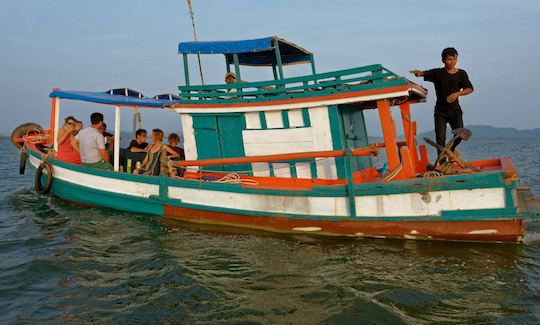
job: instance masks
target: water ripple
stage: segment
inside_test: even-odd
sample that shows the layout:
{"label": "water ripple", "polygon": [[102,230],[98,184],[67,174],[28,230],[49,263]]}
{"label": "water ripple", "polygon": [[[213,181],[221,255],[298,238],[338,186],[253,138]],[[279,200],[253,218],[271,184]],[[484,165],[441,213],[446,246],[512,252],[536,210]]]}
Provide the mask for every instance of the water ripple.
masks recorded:
{"label": "water ripple", "polygon": [[[32,188],[32,175],[17,176],[18,156],[4,141],[0,147],[0,158],[8,162],[0,169],[2,185],[0,192],[0,323],[43,324],[74,323],[108,323],[326,324],[390,323],[394,324],[469,323],[539,323],[540,316],[540,223],[527,224],[530,234],[525,245],[504,245],[359,239],[355,241],[324,240],[301,236],[288,237],[235,233],[225,230],[212,230],[171,226],[156,217],[130,214],[104,209],[78,207],[49,196],[36,195]],[[533,157],[526,156],[533,150],[540,157],[540,142],[521,140],[515,143],[492,140],[480,144],[468,143],[463,148],[464,156],[473,159],[510,154],[520,158],[515,162],[523,178],[539,194],[540,174]]]}

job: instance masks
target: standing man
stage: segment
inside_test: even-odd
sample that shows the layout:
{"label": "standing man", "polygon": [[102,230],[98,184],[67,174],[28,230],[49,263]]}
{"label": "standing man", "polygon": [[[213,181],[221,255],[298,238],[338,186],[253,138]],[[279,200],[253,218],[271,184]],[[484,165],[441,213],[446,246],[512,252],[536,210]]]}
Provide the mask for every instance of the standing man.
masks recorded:
{"label": "standing man", "polygon": [[[458,97],[467,95],[473,92],[473,86],[464,70],[456,68],[458,53],[455,48],[445,48],[442,52],[442,61],[444,64],[444,68],[437,68],[423,71],[419,70],[415,70],[409,71],[417,77],[424,77],[425,81],[433,82],[435,89],[437,98],[434,115],[435,125],[436,143],[444,147],[446,143],[446,123],[450,124],[452,130],[463,127],[462,111],[459,102]],[[459,138],[454,144],[451,149],[452,151],[460,143]]]}
{"label": "standing man", "polygon": [[91,114],[91,126],[83,129],[76,135],[76,142],[80,150],[81,160],[83,166],[100,169],[112,170],[114,168],[109,161],[109,155],[105,145],[104,137],[100,130],[103,126],[103,114],[95,112]]}

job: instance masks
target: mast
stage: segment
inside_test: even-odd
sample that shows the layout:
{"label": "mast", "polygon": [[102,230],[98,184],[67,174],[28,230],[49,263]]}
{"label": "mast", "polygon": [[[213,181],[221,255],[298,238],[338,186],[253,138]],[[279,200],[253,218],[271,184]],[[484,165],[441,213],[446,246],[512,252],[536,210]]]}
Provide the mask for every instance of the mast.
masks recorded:
{"label": "mast", "polygon": [[[196,31],[194,19],[194,14],[192,8],[191,0],[187,0],[189,11],[192,23],[192,27],[194,39],[194,41],[198,41]],[[201,59],[199,52],[197,55],[199,68],[200,76],[202,85],[205,85],[204,80],[202,68]]]}

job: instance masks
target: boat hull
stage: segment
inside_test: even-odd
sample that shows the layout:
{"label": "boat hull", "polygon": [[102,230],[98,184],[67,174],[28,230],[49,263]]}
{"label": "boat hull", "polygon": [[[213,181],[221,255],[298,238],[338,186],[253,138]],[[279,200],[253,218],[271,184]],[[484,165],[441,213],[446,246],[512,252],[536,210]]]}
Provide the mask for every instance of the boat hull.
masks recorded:
{"label": "boat hull", "polygon": [[[489,183],[489,177],[481,181],[483,187],[466,189],[467,183],[459,182],[452,186],[440,181],[428,184],[431,192],[420,189],[402,193],[401,187],[358,187],[357,191],[365,194],[354,197],[355,202],[359,205],[358,214],[353,216],[346,215],[349,198],[337,189],[327,192],[315,191],[285,192],[253,189],[231,184],[219,184],[171,179],[166,177],[142,176],[91,169],[50,159],[54,169],[51,193],[64,200],[87,206],[105,207],[135,213],[161,216],[169,219],[201,224],[237,227],[280,233],[326,236],[419,239],[494,242],[519,242],[523,240],[525,215],[517,213],[515,207],[503,205],[513,204],[511,188],[500,188],[498,184]],[[30,166],[37,167],[41,160],[40,152],[30,152]],[[494,200],[499,194],[504,203],[475,202],[481,200]],[[453,203],[450,199],[461,197],[464,193],[473,197]],[[397,202],[409,202],[409,207],[399,206]],[[407,213],[399,216],[399,211]]]}
{"label": "boat hull", "polygon": [[357,221],[343,220],[331,221],[299,220],[276,216],[272,218],[201,210],[169,206],[165,206],[164,215],[170,218],[193,223],[236,227],[273,232],[291,234],[306,233],[324,236],[365,238],[390,238],[465,241],[498,242],[522,242],[524,234],[524,224],[523,219],[467,221]]}

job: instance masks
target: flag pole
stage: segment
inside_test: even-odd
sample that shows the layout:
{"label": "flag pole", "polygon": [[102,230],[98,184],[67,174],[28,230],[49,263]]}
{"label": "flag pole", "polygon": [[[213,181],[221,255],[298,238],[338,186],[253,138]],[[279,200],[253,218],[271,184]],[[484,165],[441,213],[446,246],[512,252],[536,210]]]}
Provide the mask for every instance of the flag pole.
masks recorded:
{"label": "flag pole", "polygon": [[[196,41],[198,41],[196,32],[194,19],[194,15],[192,7],[191,0],[187,0],[189,11],[192,23],[192,27],[194,39]],[[197,54],[199,69],[201,80],[202,85],[204,85],[204,80],[202,68],[200,53],[197,53]]]}

